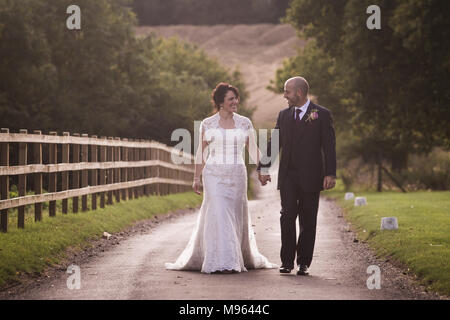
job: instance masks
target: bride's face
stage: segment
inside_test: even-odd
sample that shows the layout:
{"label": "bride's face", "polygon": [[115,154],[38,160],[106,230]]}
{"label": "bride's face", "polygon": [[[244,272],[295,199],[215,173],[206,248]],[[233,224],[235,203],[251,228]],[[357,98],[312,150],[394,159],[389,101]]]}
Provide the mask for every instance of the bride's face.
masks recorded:
{"label": "bride's face", "polygon": [[237,112],[237,109],[239,101],[234,92],[230,90],[225,95],[223,104],[220,106],[224,106],[222,110],[229,112]]}

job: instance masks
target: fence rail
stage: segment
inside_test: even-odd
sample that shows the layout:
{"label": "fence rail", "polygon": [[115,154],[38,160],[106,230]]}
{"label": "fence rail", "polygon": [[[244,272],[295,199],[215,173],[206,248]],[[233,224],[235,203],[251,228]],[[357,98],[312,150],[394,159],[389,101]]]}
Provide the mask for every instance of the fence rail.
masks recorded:
{"label": "fence rail", "polygon": [[[165,195],[189,190],[193,179],[194,168],[192,155],[180,151],[155,141],[122,139],[115,137],[102,137],[64,133],[59,137],[55,131],[44,136],[38,129],[31,135],[25,129],[17,133],[10,133],[8,128],[2,128],[0,134],[0,231],[7,232],[9,225],[9,210],[17,208],[18,228],[25,228],[25,205],[34,204],[35,221],[42,221],[42,203],[49,201],[49,216],[56,216],[56,200],[62,200],[62,214],[68,214],[68,199],[72,198],[72,211],[76,214],[79,210],[79,197],[81,197],[81,211],[88,211],[87,195],[91,195],[91,210],[96,210],[98,201],[100,201],[100,207],[124,200],[153,195]],[[17,177],[18,197],[10,198],[10,177]],[[171,153],[186,159],[188,164],[172,164]],[[27,183],[32,180],[34,195],[27,195]],[[47,178],[48,192],[43,193],[43,178]],[[17,165],[9,165],[13,155],[17,160]],[[46,151],[47,164],[43,163],[43,149]],[[13,145],[16,155],[10,154]]]}

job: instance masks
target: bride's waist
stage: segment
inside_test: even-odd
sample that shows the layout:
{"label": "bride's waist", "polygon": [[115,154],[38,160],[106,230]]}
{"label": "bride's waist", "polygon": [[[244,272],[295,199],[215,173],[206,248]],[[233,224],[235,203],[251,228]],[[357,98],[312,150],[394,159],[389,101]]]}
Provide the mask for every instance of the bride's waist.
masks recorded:
{"label": "bride's waist", "polygon": [[219,176],[237,176],[246,175],[246,167],[244,163],[228,164],[214,163],[210,163],[207,161],[203,170],[203,174],[209,174]]}
{"label": "bride's waist", "polygon": [[227,154],[214,154],[216,155],[211,155],[207,158],[206,163],[206,165],[210,164],[219,165],[243,165],[245,166],[244,158],[240,155],[232,155],[234,156]]}

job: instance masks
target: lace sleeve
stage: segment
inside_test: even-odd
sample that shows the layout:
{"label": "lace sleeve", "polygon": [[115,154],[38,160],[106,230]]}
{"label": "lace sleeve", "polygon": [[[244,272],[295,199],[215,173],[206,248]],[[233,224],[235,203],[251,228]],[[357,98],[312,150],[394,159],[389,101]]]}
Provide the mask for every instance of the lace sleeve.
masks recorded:
{"label": "lace sleeve", "polygon": [[256,140],[256,132],[253,127],[252,122],[247,117],[246,120],[243,124],[243,128],[246,132],[246,142],[248,149],[250,160],[249,158],[249,163],[252,164],[258,164],[260,159],[261,159],[261,153],[257,145]]}
{"label": "lace sleeve", "polygon": [[205,124],[204,121],[201,121],[199,128],[199,135],[198,146],[195,158],[195,164],[201,164],[205,162],[205,153],[206,149],[203,143],[204,139]]}

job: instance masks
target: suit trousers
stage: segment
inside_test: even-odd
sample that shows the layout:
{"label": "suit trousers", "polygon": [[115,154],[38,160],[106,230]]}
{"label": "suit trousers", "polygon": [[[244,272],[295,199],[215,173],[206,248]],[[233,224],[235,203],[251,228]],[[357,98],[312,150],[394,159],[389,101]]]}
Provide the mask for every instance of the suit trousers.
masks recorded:
{"label": "suit trousers", "polygon": [[[280,254],[282,266],[293,270],[295,257],[297,253],[297,264],[310,266],[312,260],[314,248],[316,232],[317,216],[319,204],[320,191],[314,192],[304,192],[299,185],[297,176],[294,172],[289,172],[280,188],[281,204],[282,207],[280,219],[281,233],[281,250]],[[299,236],[297,242],[296,235],[296,224],[297,215],[299,218]]]}

